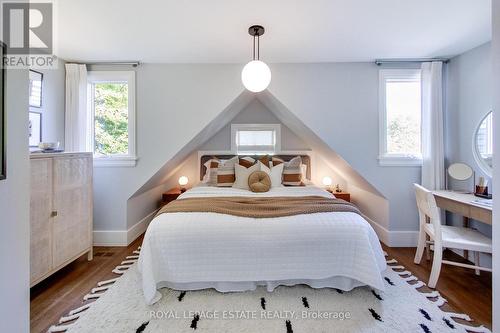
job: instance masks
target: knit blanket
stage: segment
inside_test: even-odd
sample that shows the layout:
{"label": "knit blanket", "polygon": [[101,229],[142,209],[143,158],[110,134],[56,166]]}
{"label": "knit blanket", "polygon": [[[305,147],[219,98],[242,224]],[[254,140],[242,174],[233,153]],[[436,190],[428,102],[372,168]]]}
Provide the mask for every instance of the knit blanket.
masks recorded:
{"label": "knit blanket", "polygon": [[202,197],[188,198],[175,200],[164,206],[160,210],[157,214],[185,212],[207,212],[254,218],[271,218],[306,214],[310,214],[328,212],[352,212],[361,215],[359,209],[353,204],[340,199],[335,199],[318,196],[307,196],[303,197],[268,197],[264,198],[246,197]]}

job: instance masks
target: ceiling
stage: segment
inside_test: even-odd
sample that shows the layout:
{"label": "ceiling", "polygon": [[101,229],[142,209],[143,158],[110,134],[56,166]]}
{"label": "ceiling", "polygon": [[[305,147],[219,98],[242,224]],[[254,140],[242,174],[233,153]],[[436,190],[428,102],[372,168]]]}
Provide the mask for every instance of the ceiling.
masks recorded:
{"label": "ceiling", "polygon": [[56,54],[65,60],[86,61],[114,61],[135,60],[152,63],[243,63],[250,60],[252,53],[252,40],[247,31],[251,24],[262,24],[267,32],[261,39],[261,59],[269,63],[371,61],[377,58],[393,58],[453,56],[491,40],[491,0],[287,0],[255,0],[251,1],[231,0],[162,0],[56,0]]}

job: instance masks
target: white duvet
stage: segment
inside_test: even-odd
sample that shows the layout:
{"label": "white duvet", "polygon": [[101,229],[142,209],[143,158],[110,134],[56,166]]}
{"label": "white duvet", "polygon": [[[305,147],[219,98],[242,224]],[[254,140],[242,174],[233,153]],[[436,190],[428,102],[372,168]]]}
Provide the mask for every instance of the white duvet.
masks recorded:
{"label": "white duvet", "polygon": [[[386,262],[378,239],[373,229],[365,219],[357,214],[348,212],[317,213],[275,218],[256,219],[213,213],[194,212],[190,213],[170,213],[157,216],[148,227],[143,243],[139,260],[144,295],[147,303],[152,304],[159,300],[162,295],[156,290],[165,287],[181,290],[213,288],[223,292],[253,290],[258,285],[265,285],[270,292],[279,285],[307,284],[314,288],[329,287],[348,290],[365,284],[377,289],[384,289],[381,272],[386,269]],[[199,186],[185,192],[178,198],[226,196],[249,196],[262,197],[285,196],[312,196],[335,197],[328,192],[313,186],[272,188],[268,193],[254,193],[241,189]]]}

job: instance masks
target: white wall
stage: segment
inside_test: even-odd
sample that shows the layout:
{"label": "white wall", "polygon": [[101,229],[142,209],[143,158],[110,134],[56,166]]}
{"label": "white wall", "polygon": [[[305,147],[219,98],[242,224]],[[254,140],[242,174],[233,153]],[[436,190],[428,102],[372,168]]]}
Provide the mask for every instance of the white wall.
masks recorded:
{"label": "white wall", "polygon": [[29,332],[29,171],[28,148],[28,132],[27,128],[28,118],[28,70],[13,69],[7,71],[5,104],[6,118],[7,168],[7,179],[0,181],[0,293],[0,324],[2,332]]}
{"label": "white wall", "polygon": [[[492,15],[493,25],[492,55],[493,65],[493,83],[494,135],[494,143],[500,142],[500,118],[499,114],[500,110],[500,1],[492,1],[493,5]],[[500,332],[500,195],[494,196],[493,221],[493,291],[493,332]],[[495,188],[500,189],[500,143],[494,146],[494,161],[493,180]]]}

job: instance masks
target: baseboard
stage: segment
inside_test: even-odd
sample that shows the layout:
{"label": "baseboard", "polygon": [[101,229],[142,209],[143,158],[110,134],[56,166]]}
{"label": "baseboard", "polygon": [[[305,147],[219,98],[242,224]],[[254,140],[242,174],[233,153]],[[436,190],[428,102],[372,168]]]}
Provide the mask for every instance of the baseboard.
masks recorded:
{"label": "baseboard", "polygon": [[142,219],[137,223],[127,230],[119,230],[93,231],[93,246],[127,246],[140,236],[141,234],[145,232],[149,224],[154,217],[158,210],[155,210]]}
{"label": "baseboard", "polygon": [[381,242],[390,247],[416,247],[418,239],[418,231],[391,231],[365,216],[363,217],[368,221],[375,231]]}

